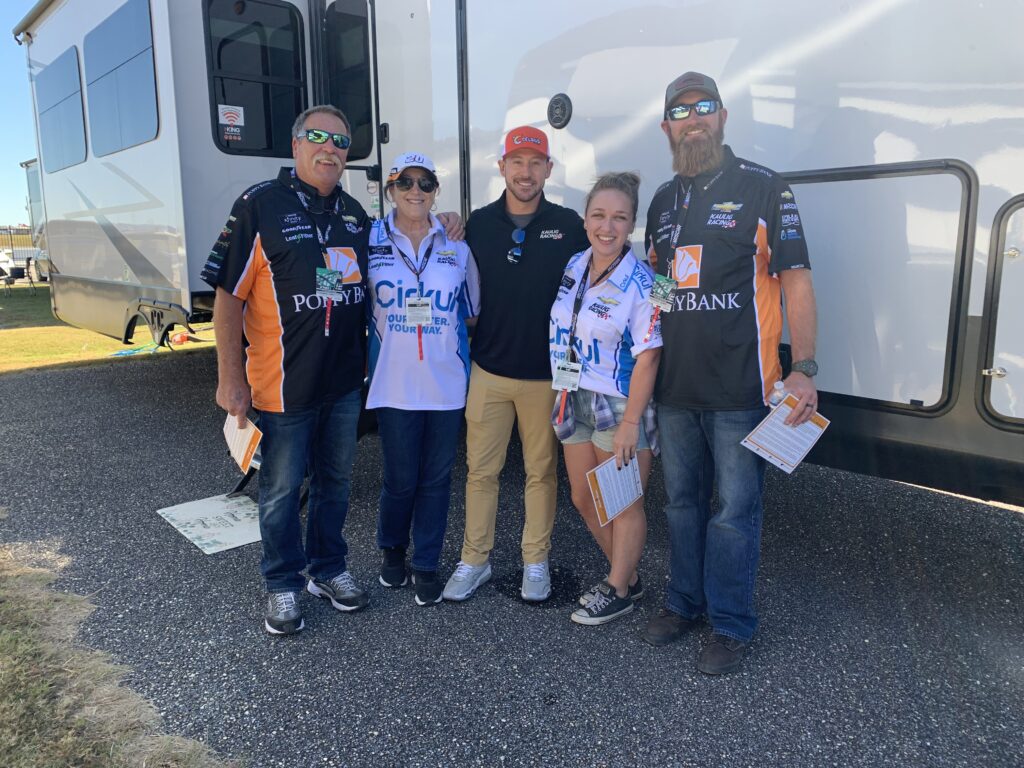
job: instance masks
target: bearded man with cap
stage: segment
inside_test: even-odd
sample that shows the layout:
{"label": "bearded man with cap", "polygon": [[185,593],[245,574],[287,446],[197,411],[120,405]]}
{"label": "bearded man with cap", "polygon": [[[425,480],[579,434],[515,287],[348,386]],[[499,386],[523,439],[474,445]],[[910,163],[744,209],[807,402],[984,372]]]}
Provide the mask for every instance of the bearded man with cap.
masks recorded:
{"label": "bearded man with cap", "polygon": [[[757,628],[754,593],[761,534],[764,461],[740,443],[768,411],[768,395],[783,376],[778,349],[783,328],[782,301],[784,296],[794,364],[783,385],[800,401],[786,422],[795,426],[808,420],[816,411],[815,360],[816,311],[807,249],[797,204],[787,183],[774,171],[736,156],[723,142],[727,113],[715,80],[699,72],[686,72],[667,86],[662,124],[673,158],[674,178],[658,189],[648,211],[645,236],[649,257],[658,274],[675,281],[669,309],[661,310],[663,352],[655,389],[667,502],[666,510],[670,539],[670,572],[665,605],[648,623],[643,638],[656,647],[677,640],[706,616],[713,632],[698,656],[697,669],[709,675],[736,670]],[[717,509],[711,507],[713,486],[719,491]]]}
{"label": "bearded man with cap", "polygon": [[471,347],[472,367],[466,406],[468,475],[466,493],[466,527],[460,562],[444,588],[445,600],[464,601],[491,577],[490,553],[493,548],[500,478],[514,421],[518,421],[526,478],[524,498],[525,520],[521,543],[524,568],[520,595],[529,602],[548,599],[551,589],[548,559],[556,505],[557,442],[549,420],[554,400],[549,359],[549,313],[569,257],[589,246],[581,219],[576,212],[548,201],[542,191],[552,169],[547,135],[534,127],[522,126],[507,132],[497,165],[507,187],[498,200],[470,214],[466,227],[466,240],[476,259],[481,280],[480,313]]}

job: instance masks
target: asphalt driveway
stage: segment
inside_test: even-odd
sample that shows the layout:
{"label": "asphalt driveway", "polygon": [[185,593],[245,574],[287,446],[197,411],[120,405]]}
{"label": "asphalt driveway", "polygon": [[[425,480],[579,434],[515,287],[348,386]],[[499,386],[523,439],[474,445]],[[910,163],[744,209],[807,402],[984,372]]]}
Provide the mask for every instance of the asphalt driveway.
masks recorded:
{"label": "asphalt driveway", "polygon": [[[667,556],[660,469],[653,474],[647,505],[651,534],[641,570],[649,589],[642,610],[602,628],[580,627],[567,619],[577,595],[604,572],[597,552],[562,487],[554,540],[555,595],[541,607],[518,600],[522,488],[521,455],[514,444],[503,479],[494,580],[465,604],[418,609],[409,590],[387,591],[376,584],[375,516],[380,473],[379,441],[371,434],[359,444],[348,527],[352,571],[371,588],[371,607],[358,615],[342,615],[310,597],[305,603],[307,630],[294,638],[273,639],[263,633],[258,544],[206,557],[157,515],[155,509],[228,491],[238,476],[221,441],[222,413],[214,406],[215,358],[207,351],[0,377],[0,502],[10,513],[0,524],[0,541],[49,541],[71,559],[56,588],[91,595],[98,608],[84,626],[80,639],[132,668],[128,684],[154,702],[170,731],[205,741],[224,754],[248,758],[251,766],[633,765],[726,766],[1020,766],[1024,754],[1024,514],[894,483],[810,466],[793,475],[769,474],[758,602],[763,624],[741,673],[720,680],[699,675],[693,663],[707,628],[665,649],[648,648],[638,633],[662,598]],[[459,455],[443,568],[450,572],[461,544],[465,463]]]}

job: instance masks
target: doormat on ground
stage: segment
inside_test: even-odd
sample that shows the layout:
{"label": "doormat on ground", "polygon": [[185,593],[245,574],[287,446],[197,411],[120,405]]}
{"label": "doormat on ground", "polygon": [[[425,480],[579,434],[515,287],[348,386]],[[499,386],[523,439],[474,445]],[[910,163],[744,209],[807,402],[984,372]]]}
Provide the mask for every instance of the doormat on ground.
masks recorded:
{"label": "doormat on ground", "polygon": [[257,504],[247,496],[229,497],[225,494],[157,510],[160,515],[207,555],[260,541],[260,536]]}

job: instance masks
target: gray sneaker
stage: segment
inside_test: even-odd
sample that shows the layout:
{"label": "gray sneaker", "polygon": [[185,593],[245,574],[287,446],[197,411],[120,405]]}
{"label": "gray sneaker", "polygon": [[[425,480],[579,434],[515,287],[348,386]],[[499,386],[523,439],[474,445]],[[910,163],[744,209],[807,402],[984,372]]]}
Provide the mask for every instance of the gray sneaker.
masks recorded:
{"label": "gray sneaker", "polygon": [[524,564],[521,588],[521,598],[527,601],[538,602],[548,599],[551,593],[551,583],[549,565],[547,560],[538,563]]}
{"label": "gray sneaker", "polygon": [[443,592],[443,599],[451,601],[463,601],[471,597],[478,587],[487,582],[492,576],[491,567],[489,561],[482,565],[476,566],[460,561],[452,575],[447,582]]}
{"label": "gray sneaker", "polygon": [[298,593],[293,591],[269,593],[265,618],[265,631],[273,635],[284,635],[297,633],[304,628],[304,622],[298,604]]}
{"label": "gray sneaker", "polygon": [[319,598],[326,598],[330,600],[334,608],[340,611],[351,612],[365,608],[369,601],[368,594],[355,581],[348,570],[326,581],[311,578],[307,583],[307,592]]}

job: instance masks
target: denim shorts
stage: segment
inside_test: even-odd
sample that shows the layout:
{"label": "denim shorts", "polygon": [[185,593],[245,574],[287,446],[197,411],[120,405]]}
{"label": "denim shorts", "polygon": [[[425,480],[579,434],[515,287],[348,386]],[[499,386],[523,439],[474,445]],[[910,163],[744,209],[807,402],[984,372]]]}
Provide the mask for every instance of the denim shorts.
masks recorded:
{"label": "denim shorts", "polygon": [[[561,441],[564,446],[590,442],[605,453],[613,453],[613,440],[616,428],[601,430],[595,429],[595,418],[592,408],[593,394],[590,390],[580,389],[572,393],[575,418],[575,431],[571,437]],[[606,395],[607,400],[616,418],[616,422],[620,424],[625,412],[627,401],[625,397]],[[638,439],[637,450],[650,449],[650,445],[641,419]]]}

